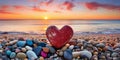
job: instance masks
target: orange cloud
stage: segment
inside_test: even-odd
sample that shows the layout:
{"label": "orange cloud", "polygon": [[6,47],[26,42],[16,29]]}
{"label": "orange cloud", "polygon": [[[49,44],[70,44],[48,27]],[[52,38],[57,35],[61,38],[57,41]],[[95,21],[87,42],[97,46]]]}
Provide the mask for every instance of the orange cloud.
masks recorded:
{"label": "orange cloud", "polygon": [[14,8],[15,9],[19,10],[28,9],[28,7],[20,5],[15,5],[13,6]]}
{"label": "orange cloud", "polygon": [[72,9],[74,6],[75,8],[74,3],[66,1],[63,3],[63,6],[65,6],[67,10],[72,10]]}
{"label": "orange cloud", "polygon": [[4,10],[0,10],[0,14],[19,14],[17,13]]}
{"label": "orange cloud", "polygon": [[102,4],[94,2],[88,2],[90,3],[85,3],[85,5],[88,9],[92,10],[96,10],[97,9],[100,7],[110,10],[120,10],[120,6],[113,5],[107,4]]}
{"label": "orange cloud", "polygon": [[47,10],[39,8],[39,7],[34,6],[32,9],[34,11],[43,12],[47,12]]}
{"label": "orange cloud", "polygon": [[10,8],[10,6],[8,5],[3,5],[1,6],[0,6],[2,10],[6,10]]}

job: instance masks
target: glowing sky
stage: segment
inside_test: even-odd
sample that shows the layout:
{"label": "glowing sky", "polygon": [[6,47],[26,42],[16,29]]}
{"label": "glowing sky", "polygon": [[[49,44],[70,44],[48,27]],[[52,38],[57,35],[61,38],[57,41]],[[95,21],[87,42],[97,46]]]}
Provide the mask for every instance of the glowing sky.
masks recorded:
{"label": "glowing sky", "polygon": [[0,0],[0,19],[46,19],[44,18],[51,19],[120,19],[120,0]]}

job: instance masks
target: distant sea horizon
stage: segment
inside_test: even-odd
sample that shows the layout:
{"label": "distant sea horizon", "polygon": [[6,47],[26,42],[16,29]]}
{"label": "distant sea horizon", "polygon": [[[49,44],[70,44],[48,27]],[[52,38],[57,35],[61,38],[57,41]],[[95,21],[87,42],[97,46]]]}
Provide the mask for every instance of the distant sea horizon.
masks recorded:
{"label": "distant sea horizon", "polygon": [[72,27],[74,32],[77,33],[90,32],[94,32],[99,33],[97,32],[104,33],[120,33],[120,20],[116,19],[118,20],[114,19],[116,20],[97,20],[99,19],[95,20],[90,20],[92,19],[88,20],[83,19],[85,20],[70,20],[66,19],[62,20],[58,19],[59,20],[44,20],[40,19],[42,20],[35,20],[37,19],[33,20],[29,19],[31,20],[26,19],[28,20],[19,19],[15,20],[16,19],[10,20],[12,19],[2,20],[0,18],[0,31],[4,31],[11,32],[11,31],[14,32],[14,31],[19,32],[30,32],[41,33],[45,33],[46,30],[49,26],[54,25],[58,27],[59,29],[65,25],[68,25]]}

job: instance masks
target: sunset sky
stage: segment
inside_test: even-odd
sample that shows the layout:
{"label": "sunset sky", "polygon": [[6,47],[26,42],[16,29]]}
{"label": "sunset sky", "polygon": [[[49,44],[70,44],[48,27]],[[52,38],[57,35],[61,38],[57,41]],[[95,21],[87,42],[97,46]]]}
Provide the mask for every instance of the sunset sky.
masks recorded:
{"label": "sunset sky", "polygon": [[0,0],[0,19],[120,19],[120,0]]}

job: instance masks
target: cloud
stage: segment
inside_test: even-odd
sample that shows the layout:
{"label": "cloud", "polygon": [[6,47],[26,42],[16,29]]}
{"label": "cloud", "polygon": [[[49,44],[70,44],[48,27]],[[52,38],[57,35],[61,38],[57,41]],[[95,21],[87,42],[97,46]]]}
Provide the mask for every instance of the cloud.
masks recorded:
{"label": "cloud", "polygon": [[53,11],[56,13],[63,13],[60,11]]}
{"label": "cloud", "polygon": [[39,0],[27,0],[30,2],[37,2]]}
{"label": "cloud", "polygon": [[4,5],[0,6],[0,7],[2,10],[6,10],[10,8],[10,6],[8,5]]}
{"label": "cloud", "polygon": [[120,6],[113,5],[109,4],[102,4],[95,2],[88,2],[90,3],[85,3],[85,5],[88,9],[93,10],[95,10],[99,8],[99,7],[104,8],[110,10],[120,10]]}
{"label": "cloud", "polygon": [[0,10],[0,14],[19,14],[17,13],[8,11],[2,10]]}
{"label": "cloud", "polygon": [[14,5],[13,8],[19,10],[29,9],[28,8],[28,7],[20,5]]}
{"label": "cloud", "polygon": [[75,8],[74,3],[66,1],[61,5],[64,6],[65,6],[67,10],[72,10],[72,9],[74,6]]}
{"label": "cloud", "polygon": [[51,4],[54,0],[46,0],[48,1],[44,1],[40,2],[40,5],[44,5],[47,6]]}
{"label": "cloud", "polygon": [[34,11],[43,12],[47,12],[47,10],[39,8],[40,7],[35,6],[31,9]]}

